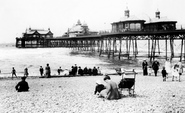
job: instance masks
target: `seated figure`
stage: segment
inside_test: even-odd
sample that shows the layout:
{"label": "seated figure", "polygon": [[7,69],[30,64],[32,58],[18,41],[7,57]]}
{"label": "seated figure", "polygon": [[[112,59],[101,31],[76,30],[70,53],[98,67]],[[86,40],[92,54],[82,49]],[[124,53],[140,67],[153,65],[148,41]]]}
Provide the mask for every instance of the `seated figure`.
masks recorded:
{"label": "seated figure", "polygon": [[118,90],[117,84],[111,80],[111,78],[107,75],[105,75],[104,80],[107,84],[106,85],[106,89],[102,90],[100,93],[99,97],[101,97],[105,98],[109,100],[120,99],[121,98],[120,94]]}
{"label": "seated figure", "polygon": [[22,77],[21,79],[23,80],[19,82],[15,87],[15,89],[19,92],[28,91],[29,89],[28,83],[25,81],[26,77]]}

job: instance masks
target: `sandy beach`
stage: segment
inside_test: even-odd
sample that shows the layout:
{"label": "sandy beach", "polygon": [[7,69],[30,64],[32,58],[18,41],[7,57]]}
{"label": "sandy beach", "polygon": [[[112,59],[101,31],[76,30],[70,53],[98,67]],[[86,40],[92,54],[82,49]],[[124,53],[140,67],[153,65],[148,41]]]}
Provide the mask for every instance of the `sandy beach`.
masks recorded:
{"label": "sandy beach", "polygon": [[[124,113],[185,113],[185,78],[184,73],[181,78],[182,82],[174,81],[170,78],[165,82],[162,81],[161,73],[158,77],[150,76],[143,76],[141,73],[137,75],[136,80],[135,97],[128,96],[128,92],[124,91],[121,99],[117,100],[106,100],[101,98],[97,98],[94,94],[95,82],[97,80],[102,80],[104,76],[94,76],[72,77],[48,78],[28,77],[27,82],[29,83],[30,91],[28,92],[16,92],[15,86],[20,80],[20,78],[16,78],[12,80],[11,78],[4,79],[0,79],[0,112],[3,113]],[[117,75],[110,75],[111,79],[117,83],[120,81],[121,77]]]}

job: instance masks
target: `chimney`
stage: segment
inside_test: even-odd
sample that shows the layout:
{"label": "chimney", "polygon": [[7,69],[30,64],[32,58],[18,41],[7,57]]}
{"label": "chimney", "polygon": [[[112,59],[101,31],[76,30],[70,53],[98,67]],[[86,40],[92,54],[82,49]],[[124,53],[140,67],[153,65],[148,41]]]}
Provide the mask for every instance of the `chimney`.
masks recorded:
{"label": "chimney", "polygon": [[155,13],[156,14],[156,18],[160,19],[160,11],[157,10]]}
{"label": "chimney", "polygon": [[125,17],[128,18],[129,18],[130,15],[129,14],[128,6],[125,11]]}

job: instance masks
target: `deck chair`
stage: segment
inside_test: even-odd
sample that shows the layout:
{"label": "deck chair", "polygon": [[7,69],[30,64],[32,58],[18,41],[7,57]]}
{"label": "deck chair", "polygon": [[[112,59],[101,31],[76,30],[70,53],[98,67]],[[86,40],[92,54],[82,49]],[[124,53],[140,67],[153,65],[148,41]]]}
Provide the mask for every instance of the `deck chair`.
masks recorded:
{"label": "deck chair", "polygon": [[133,68],[133,71],[126,71],[121,74],[122,78],[119,84],[118,85],[118,89],[119,87],[121,94],[122,92],[122,91],[126,89],[127,91],[128,89],[129,95],[133,95],[134,97],[135,91],[135,86],[136,74],[137,74]]}

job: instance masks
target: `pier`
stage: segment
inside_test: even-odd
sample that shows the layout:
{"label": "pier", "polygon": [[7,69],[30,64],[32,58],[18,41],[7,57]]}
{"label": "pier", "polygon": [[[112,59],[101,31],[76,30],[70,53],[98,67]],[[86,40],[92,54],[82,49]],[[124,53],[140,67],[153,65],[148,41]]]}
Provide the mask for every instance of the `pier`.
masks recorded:
{"label": "pier", "polygon": [[[97,52],[100,56],[105,55],[109,58],[116,58],[121,60],[121,58],[125,58],[129,59],[133,58],[135,59],[139,57],[148,57],[152,62],[156,57],[166,59],[179,58],[180,61],[185,60],[185,30],[181,28],[182,29],[176,29],[176,25],[177,21],[170,20],[166,18],[160,17],[160,12],[158,11],[155,12],[156,16],[155,18],[150,20],[146,22],[145,20],[139,19],[134,16],[130,16],[129,10],[127,8],[125,11],[125,18],[120,21],[111,23],[112,27],[111,32],[90,32],[87,24],[82,24],[79,20],[74,28],[68,29],[64,36],[58,37],[54,37],[49,28],[47,32],[40,32],[36,30],[33,33],[33,30],[28,32],[24,33],[24,37],[20,38],[16,38],[16,48],[40,48],[49,47],[47,48],[56,47],[61,47],[70,48],[77,51],[84,51]],[[140,40],[147,41],[147,46],[144,53],[140,54],[138,53],[142,51],[140,51],[138,47],[139,43],[137,42]],[[180,52],[177,53],[175,49],[174,50],[174,45],[176,40],[180,41]],[[165,51],[161,52],[161,44],[162,42],[165,48]]]}
{"label": "pier", "polygon": [[[16,47],[20,47],[24,45],[25,48],[34,47],[61,47],[70,48],[79,51],[85,51],[98,52],[99,56],[104,55],[102,54],[107,55],[108,58],[113,58],[118,57],[118,59],[121,59],[121,57],[127,57],[128,59],[131,57],[138,58],[136,57],[141,57],[143,56],[138,56],[138,40],[143,40],[148,41],[147,46],[147,52],[145,56],[146,57],[150,58],[150,60],[154,60],[156,56],[164,57],[165,59],[169,58],[171,59],[177,57],[179,57],[180,61],[185,60],[185,30],[176,30],[172,31],[168,31],[144,32],[139,31],[137,32],[132,32],[112,33],[107,33],[99,35],[82,36],[76,37],[51,38],[44,39],[40,39],[34,40],[36,39],[29,40],[30,44],[25,45],[25,41],[27,40],[17,38],[16,43]],[[179,55],[175,55],[174,46],[173,47],[175,39],[176,40],[180,40],[181,42],[181,48],[180,46],[181,51]],[[160,48],[159,44],[162,39],[166,42],[164,44],[166,49],[165,52],[165,56],[160,56]],[[170,53],[166,52],[169,50],[167,50],[168,46],[170,46]],[[168,45],[167,40],[171,43]],[[125,42],[124,46],[123,42]]]}

